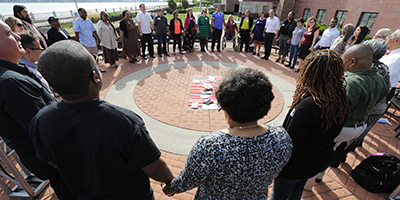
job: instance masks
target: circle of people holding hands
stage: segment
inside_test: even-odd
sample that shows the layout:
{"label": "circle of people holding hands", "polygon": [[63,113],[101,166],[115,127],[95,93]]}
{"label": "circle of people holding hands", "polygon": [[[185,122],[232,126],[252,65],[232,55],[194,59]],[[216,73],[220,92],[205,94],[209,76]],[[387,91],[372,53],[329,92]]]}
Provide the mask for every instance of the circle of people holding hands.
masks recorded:
{"label": "circle of people holding hands", "polygon": [[[281,25],[279,20],[271,10],[267,19],[262,11],[253,28],[253,19],[247,9],[238,27],[230,16],[226,23],[219,7],[209,20],[206,9],[196,21],[190,9],[183,24],[176,12],[168,25],[162,9],[154,20],[145,11],[145,5],[141,3],[136,25],[130,17],[130,13],[124,11],[119,34],[111,23],[106,12],[102,12],[96,29],[84,9],[79,9],[79,17],[73,22],[76,41],[68,40],[69,36],[59,25],[58,19],[52,17],[48,19],[54,33],[48,32],[48,41],[33,24],[25,7],[21,6],[14,7],[15,17],[0,22],[0,110],[0,134],[10,147],[16,150],[23,164],[39,178],[49,180],[59,199],[155,199],[148,177],[162,183],[164,193],[171,196],[197,187],[195,199],[268,199],[300,199],[307,180],[318,175],[320,181],[327,167],[337,167],[346,160],[347,153],[362,145],[365,136],[383,114],[400,78],[400,28],[393,32],[387,29],[380,29],[371,40],[363,41],[369,29],[364,26],[345,25],[341,35],[336,27],[338,20],[333,18],[317,43],[319,33],[314,16],[309,18],[303,28],[304,19],[295,22],[291,11]],[[194,37],[198,33],[202,53],[207,47],[209,33],[213,33],[211,51],[221,51],[220,39],[225,25],[225,37],[234,38],[236,29],[241,35],[239,50],[249,51],[250,38],[253,34],[254,55],[260,56],[261,43],[265,43],[265,55],[260,58],[268,60],[273,40],[279,38],[279,56],[276,62],[284,63],[290,52],[288,67],[294,68],[299,74],[291,105],[282,125],[270,124],[261,124],[257,121],[267,115],[273,101],[272,84],[264,72],[250,67],[234,69],[221,80],[215,94],[226,120],[226,128],[200,137],[190,151],[185,165],[179,175],[174,177],[149,134],[143,121],[136,113],[99,99],[103,81],[102,72],[98,65],[97,45],[101,44],[105,62],[115,67],[118,56],[116,38],[123,43],[123,54],[132,63],[137,62],[139,56],[146,60],[145,49],[147,43],[150,58],[154,56],[152,35],[157,35],[159,56],[168,56],[166,49],[167,35],[174,40],[173,55],[177,44],[179,53],[194,52]],[[61,96],[63,100],[55,101],[53,90]],[[268,186],[273,182],[272,194],[268,195]],[[22,108],[11,106],[17,103],[23,104]],[[138,36],[143,48],[140,54]],[[301,61],[296,69],[297,57]]]}

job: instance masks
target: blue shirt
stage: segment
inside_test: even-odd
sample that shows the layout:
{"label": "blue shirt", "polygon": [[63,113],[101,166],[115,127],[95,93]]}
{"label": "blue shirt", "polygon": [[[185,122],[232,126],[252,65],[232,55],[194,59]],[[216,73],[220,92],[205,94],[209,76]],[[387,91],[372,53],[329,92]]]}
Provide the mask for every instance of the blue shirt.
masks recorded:
{"label": "blue shirt", "polygon": [[212,17],[214,20],[213,27],[217,27],[215,28],[222,30],[223,28],[224,13],[220,12],[218,15],[218,12],[214,12],[212,15]]}
{"label": "blue shirt", "polygon": [[80,17],[77,18],[77,19],[73,21],[73,26],[74,32],[79,32],[79,39],[81,44],[86,47],[96,47],[97,45],[94,37],[93,36],[93,32],[97,30],[96,29],[90,19],[86,18],[86,20],[84,20]]}
{"label": "blue shirt", "polygon": [[291,44],[294,45],[298,45],[303,35],[306,30],[305,27],[302,26],[300,29],[297,27],[295,29],[292,34]]}

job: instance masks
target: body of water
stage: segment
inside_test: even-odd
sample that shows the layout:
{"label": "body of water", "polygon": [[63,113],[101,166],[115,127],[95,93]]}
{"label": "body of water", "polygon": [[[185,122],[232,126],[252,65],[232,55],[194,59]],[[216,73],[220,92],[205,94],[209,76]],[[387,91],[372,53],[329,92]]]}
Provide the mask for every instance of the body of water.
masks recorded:
{"label": "body of water", "polygon": [[[75,3],[56,3],[53,2],[49,3],[0,3],[0,14],[5,15],[13,15],[13,5],[20,4],[25,6],[29,12],[36,13],[44,12],[61,11],[69,11],[71,10],[75,12],[77,11]],[[92,10],[99,9],[97,10],[116,8],[132,8],[134,11],[136,7],[139,11],[139,3],[145,3],[146,7],[152,7],[167,6],[167,2],[163,1],[144,2],[140,1],[134,1],[132,2],[89,2],[77,3],[78,7],[86,8],[84,9],[88,10]]]}

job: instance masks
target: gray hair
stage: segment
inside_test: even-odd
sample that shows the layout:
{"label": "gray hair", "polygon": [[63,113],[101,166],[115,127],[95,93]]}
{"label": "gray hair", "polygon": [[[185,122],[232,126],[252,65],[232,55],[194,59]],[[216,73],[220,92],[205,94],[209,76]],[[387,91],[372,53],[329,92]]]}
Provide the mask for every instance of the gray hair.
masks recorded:
{"label": "gray hair", "polygon": [[373,49],[373,58],[374,60],[378,60],[385,54],[387,50],[387,46],[385,40],[381,39],[372,39],[364,42],[364,44],[368,45],[369,46]]}
{"label": "gray hair", "polygon": [[43,52],[39,58],[38,63],[38,67],[43,76],[49,83],[63,98],[70,99],[75,99],[80,98],[88,93],[89,90],[90,78],[93,72],[95,62],[92,55],[78,42],[71,40],[63,40],[52,45]]}
{"label": "gray hair", "polygon": [[346,33],[343,38],[343,41],[346,42],[347,42],[347,41],[353,34],[355,30],[355,26],[353,24],[349,23],[344,26],[346,29]]}
{"label": "gray hair", "polygon": [[394,39],[396,39],[400,38],[400,28],[399,28],[397,29],[396,29],[395,33],[396,33],[394,37]]}
{"label": "gray hair", "polygon": [[390,35],[392,34],[392,31],[388,28],[383,28],[379,30],[378,31],[377,33],[379,33],[379,32],[382,33],[382,34],[385,39]]}

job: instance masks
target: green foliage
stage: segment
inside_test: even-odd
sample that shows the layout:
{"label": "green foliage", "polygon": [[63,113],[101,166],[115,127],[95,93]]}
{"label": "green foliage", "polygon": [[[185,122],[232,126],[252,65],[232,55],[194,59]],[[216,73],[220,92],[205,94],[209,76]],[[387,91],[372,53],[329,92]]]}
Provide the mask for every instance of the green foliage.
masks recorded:
{"label": "green foliage", "polygon": [[231,14],[235,14],[234,13],[233,11],[229,11],[223,10],[224,11],[220,11],[224,13],[225,14],[229,14],[227,15]]}
{"label": "green foliage", "polygon": [[373,38],[371,36],[367,35],[366,35],[364,39],[365,40],[371,40]]}
{"label": "green foliage", "polygon": [[182,14],[183,13],[187,13],[187,10],[180,8],[182,9],[178,9],[176,10],[177,12]]}
{"label": "green foliage", "polygon": [[184,10],[185,8],[185,10],[189,7],[189,3],[188,0],[182,0],[182,6]]}
{"label": "green foliage", "polygon": [[209,13],[212,15],[216,10],[212,10],[214,9],[210,10],[209,9]]}
{"label": "green foliage", "polygon": [[173,0],[167,0],[168,6],[173,12],[176,8],[177,6],[177,5],[175,1]]}

